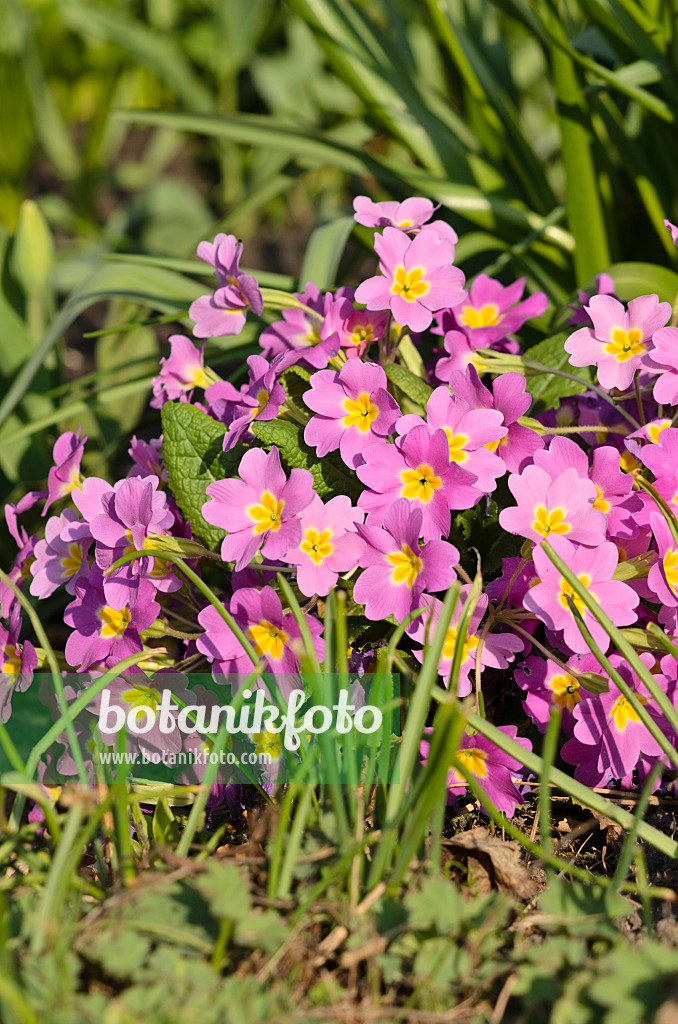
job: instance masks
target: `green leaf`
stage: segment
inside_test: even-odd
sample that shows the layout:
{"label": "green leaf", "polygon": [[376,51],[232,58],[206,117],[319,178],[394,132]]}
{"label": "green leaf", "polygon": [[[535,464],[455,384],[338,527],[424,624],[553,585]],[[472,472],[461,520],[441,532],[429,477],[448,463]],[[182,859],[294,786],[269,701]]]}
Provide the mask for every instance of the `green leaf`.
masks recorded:
{"label": "green leaf", "polygon": [[225,535],[225,531],[209,524],[203,518],[201,510],[207,500],[206,487],[214,481],[236,475],[238,464],[242,453],[239,447],[228,453],[223,452],[223,440],[226,428],[195,407],[187,403],[169,402],[162,407],[163,443],[163,459],[168,475],[168,483],[182,512],[189,521],[193,533],[211,548],[216,549]]}
{"label": "green leaf", "polygon": [[404,903],[408,913],[408,923],[413,929],[427,931],[434,928],[440,935],[457,934],[459,930],[463,907],[459,889],[449,881],[434,877],[423,882],[420,891],[409,894],[405,899]]}
{"label": "green leaf", "polygon": [[[569,364],[569,356],[563,346],[570,332],[561,332],[547,338],[528,349],[524,354],[527,358],[534,360],[554,369],[570,372],[585,380],[592,380],[590,367],[574,368]],[[535,401],[539,401],[547,408],[553,408],[559,398],[581,393],[584,385],[566,378],[545,373],[527,377],[526,388]]]}
{"label": "green leaf", "polygon": [[622,896],[588,886],[581,882],[554,878],[539,897],[539,907],[545,914],[552,915],[555,920],[544,924],[558,925],[573,930],[589,927],[589,922],[584,919],[596,916],[607,919],[627,916],[633,909],[628,900]]}
{"label": "green leaf", "polygon": [[207,902],[212,913],[217,917],[234,923],[242,920],[251,912],[251,901],[247,880],[242,871],[232,863],[208,862],[207,869],[196,878],[196,887]]}
{"label": "green leaf", "polygon": [[[638,262],[615,263],[608,267],[606,271],[612,278],[614,282],[614,293],[622,301],[626,302],[640,295],[649,294],[657,294],[660,301],[674,302],[678,293],[678,273],[660,265]],[[587,288],[595,292],[595,281],[589,281]]]}
{"label": "green leaf", "polygon": [[385,370],[388,379],[414,403],[421,415],[425,415],[427,402],[433,390],[427,383],[404,366],[400,364],[391,363],[386,365]]}
{"label": "green leaf", "polygon": [[157,844],[167,847],[174,847],[179,840],[180,836],[179,826],[166,798],[159,798],[154,812],[152,825],[153,829],[153,838]]}
{"label": "green leaf", "polygon": [[302,288],[307,282],[312,282],[323,291],[334,286],[339,265],[346,243],[355,223],[353,217],[343,217],[314,229],[307,245],[299,278]]}
{"label": "green leaf", "polygon": [[336,454],[332,453],[320,459],[303,440],[301,428],[290,422],[279,419],[265,422],[255,421],[251,424],[253,432],[266,448],[277,447],[282,461],[288,469],[301,468],[309,470],[313,476],[315,492],[321,497],[330,497],[340,494],[346,494],[355,502],[364,489],[357,478]]}

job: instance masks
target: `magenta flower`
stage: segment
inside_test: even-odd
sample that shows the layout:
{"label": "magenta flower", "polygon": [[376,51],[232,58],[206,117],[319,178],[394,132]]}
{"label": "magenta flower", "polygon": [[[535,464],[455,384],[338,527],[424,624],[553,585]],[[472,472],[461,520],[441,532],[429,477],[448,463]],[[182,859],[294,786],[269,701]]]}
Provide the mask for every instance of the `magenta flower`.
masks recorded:
{"label": "magenta flower", "polygon": [[678,246],[678,227],[670,222],[669,220],[665,219],[663,223],[665,227],[669,229],[671,233],[673,243]]}
{"label": "magenta flower", "polygon": [[678,606],[678,552],[676,543],[666,521],[660,512],[651,512],[649,518],[651,527],[658,549],[659,557],[649,569],[647,580],[648,585],[656,599],[663,605],[671,607]]}
{"label": "magenta flower", "polygon": [[427,541],[446,536],[450,533],[450,506],[452,502],[457,507],[471,507],[480,496],[472,475],[456,467],[453,492],[451,486],[451,467],[448,440],[443,430],[437,430],[432,434],[426,425],[416,426],[397,444],[373,444],[364,450],[365,465],[359,466],[356,471],[358,478],[368,487],[360,496],[357,504],[368,512],[366,523],[373,526],[382,525],[389,509],[398,498],[406,498],[414,508],[422,511],[422,538]]}
{"label": "magenta flower", "polygon": [[458,240],[456,233],[445,221],[435,221],[427,224],[437,208],[430,200],[422,197],[411,197],[400,203],[395,201],[375,202],[364,196],[359,196],[354,199],[354,217],[357,223],[373,228],[390,227],[396,228],[406,233],[416,233],[426,224],[428,229],[435,229],[440,238],[446,238],[454,245]]}
{"label": "magenta flower", "polygon": [[[591,297],[585,292],[580,290],[578,293],[578,304],[570,304],[568,308],[573,311],[573,315],[569,318],[568,323],[574,326],[592,326],[592,322],[585,307],[588,305]],[[592,294],[605,295],[613,295],[615,286],[611,277],[607,273],[602,273],[596,276],[596,292]]]}
{"label": "magenta flower", "polygon": [[354,570],[365,551],[365,544],[356,532],[356,523],[362,523],[364,512],[351,506],[350,498],[340,494],[324,504],[318,495],[314,494],[312,502],[300,513],[301,542],[298,548],[288,551],[283,560],[297,566],[297,582],[301,593],[308,597],[316,594],[323,598],[337,582],[339,573]]}
{"label": "magenta flower", "polygon": [[238,471],[240,479],[219,480],[208,485],[206,492],[209,500],[202,506],[202,513],[207,522],[226,530],[227,535],[222,542],[221,556],[224,561],[236,561],[236,571],[244,568],[260,548],[267,558],[278,559],[291,549],[299,546],[301,539],[301,528],[299,513],[309,505],[313,496],[313,477],[307,469],[291,469],[289,481],[285,476],[277,448],[273,446],[268,454],[257,448],[249,449],[243,456]]}
{"label": "magenta flower", "polygon": [[370,343],[377,342],[383,337],[388,323],[388,314],[383,312],[375,312],[368,310],[356,310],[349,298],[339,297],[326,307],[324,321],[320,331],[320,336],[323,341],[331,338],[346,351],[348,356],[362,356]]}
{"label": "magenta flower", "polygon": [[199,350],[188,337],[181,335],[174,335],[169,338],[171,353],[169,358],[163,357],[160,361],[161,369],[159,374],[153,378],[153,397],[149,405],[154,408],[161,408],[167,400],[186,400],[187,393],[197,387],[205,389],[214,381],[218,379],[213,372],[204,368],[204,343]]}
{"label": "magenta flower", "polygon": [[530,465],[519,475],[513,474],[509,476],[508,485],[518,504],[502,509],[499,515],[499,521],[502,527],[509,532],[526,538],[538,544],[544,539],[567,535],[570,540],[583,544],[596,545],[604,541],[606,522],[604,514],[593,507],[597,497],[595,486],[588,480],[582,480],[573,466],[552,479],[544,469],[536,465]]}
{"label": "magenta flower", "polygon": [[[541,582],[529,589],[523,600],[523,606],[544,622],[549,629],[563,632],[564,642],[572,652],[586,654],[589,649],[578,627],[577,622],[569,606],[568,597],[572,600],[597,645],[605,652],[609,649],[610,639],[603,627],[599,625],[581,599],[540,547],[535,547],[533,553],[535,567]],[[618,551],[613,543],[605,542],[594,548],[575,545],[561,536],[551,536],[548,542],[616,626],[632,625],[637,619],[635,610],[639,602],[638,596],[630,586],[612,578],[618,563]]]}
{"label": "magenta flower", "polygon": [[385,515],[383,528],[356,524],[356,530],[367,546],[358,563],[365,569],[356,582],[353,595],[356,602],[364,604],[366,617],[373,620],[385,619],[392,614],[400,621],[422,604],[422,596],[425,591],[434,592],[446,589],[456,577],[454,567],[459,561],[459,552],[452,544],[436,539],[419,548],[422,516],[420,509],[411,507],[408,501],[401,498],[392,504]]}
{"label": "magenta flower", "polygon": [[50,470],[48,476],[48,488],[47,499],[42,513],[43,517],[51,505],[60,499],[69,495],[81,486],[80,467],[87,435],[80,436],[81,427],[75,433],[68,431],[61,435],[54,444],[53,453],[54,465]]}
{"label": "magenta flower", "polygon": [[[152,549],[162,543],[162,536],[174,525],[174,517],[167,503],[167,495],[158,489],[158,477],[131,477],[117,482],[114,487],[101,496],[101,512],[90,519],[90,530],[96,542],[95,557],[97,565],[103,569],[108,569],[128,551]],[[166,564],[150,555],[125,564],[104,578],[104,588],[108,602],[118,609],[136,603],[140,584],[143,579],[151,579],[158,590],[169,591],[179,589],[180,583]]]}
{"label": "magenta flower", "polygon": [[263,330],[259,339],[265,357],[270,360],[277,356],[285,356],[276,366],[280,373],[294,362],[304,362],[316,369],[321,369],[327,366],[330,358],[338,352],[339,340],[333,332],[323,337],[321,333],[326,313],[338,298],[346,297],[347,289],[338,289],[335,295],[324,295],[313,283],[308,283],[303,293],[295,293],[295,297],[308,309],[286,309],[282,311],[283,320],[275,322]]}
{"label": "magenta flower", "polygon": [[[466,697],[472,690],[471,676],[475,669],[480,643],[480,624],[487,610],[488,598],[486,594],[481,594],[468,626],[467,636],[463,643],[457,690],[458,697]],[[487,667],[506,669],[517,653],[523,651],[523,641],[515,634],[487,633],[480,651],[480,669]],[[471,589],[471,585],[463,585],[447,631],[438,669],[439,675],[443,678],[445,686],[449,686],[452,665],[457,638],[459,619]],[[431,614],[416,620],[412,636],[414,641],[423,645],[428,631],[429,639],[434,636],[443,603],[434,598],[425,597],[423,602],[431,607]],[[423,663],[424,653],[423,647],[414,650],[414,656]]]}
{"label": "magenta flower", "polygon": [[[574,727],[573,709],[583,700],[593,696],[580,683],[576,675],[565,671],[552,661],[536,656],[529,656],[521,668],[515,670],[514,677],[518,686],[527,691],[527,695],[523,702],[524,709],[541,732],[545,732],[549,722],[552,708],[557,707],[562,710],[562,728],[565,733],[571,734]],[[582,672],[601,672],[600,666],[596,658],[589,653],[582,657],[574,656],[568,660],[567,667]]]}
{"label": "magenta flower", "polygon": [[[131,710],[135,711],[137,724],[143,729],[147,717],[144,708],[156,715],[156,721],[149,731],[141,733],[126,727],[126,750],[145,752],[152,756],[159,755],[162,762],[171,754],[177,754],[182,748],[182,733],[177,725],[181,706],[172,701],[177,710],[169,711],[163,724],[170,731],[160,731],[161,722],[157,710],[162,698],[162,690],[168,690],[186,705],[195,705],[194,695],[187,687],[187,679],[183,674],[173,671],[159,671],[149,678],[142,670],[130,670],[115,679],[87,705],[87,711],[97,717],[97,729],[104,743],[116,747],[118,736],[118,731],[104,731],[99,722],[103,693],[107,692],[108,707],[120,709],[127,720]],[[116,715],[112,713],[109,720],[112,725]]]}
{"label": "magenta flower", "polygon": [[102,569],[94,564],[88,577],[82,576],[76,581],[75,588],[76,597],[67,607],[64,613],[64,622],[74,630],[66,640],[65,652],[68,663],[84,671],[97,662],[111,667],[128,655],[143,651],[140,633],[155,621],[160,611],[160,605],[153,599],[155,592],[153,585],[146,580],[140,580],[137,594],[138,600],[134,606],[112,607],[105,594]]}
{"label": "magenta flower", "polygon": [[89,575],[89,565],[87,559],[87,553],[92,541],[92,536],[88,524],[80,519],[74,510],[68,508],[59,516],[53,516],[46,523],[44,540],[38,541],[35,547],[35,560],[31,565],[31,573],[33,577],[30,587],[30,593],[41,599],[50,596],[60,585],[65,584],[66,591],[70,594],[75,594],[75,583],[82,574]]}
{"label": "magenta flower", "polygon": [[631,300],[626,311],[622,303],[608,295],[597,295],[592,297],[586,309],[592,320],[593,328],[583,327],[573,333],[566,341],[564,347],[570,355],[570,363],[575,366],[596,365],[600,385],[607,389],[616,388],[623,391],[630,387],[635,373],[640,367],[653,333],[665,325],[671,313],[671,305],[667,302],[658,302],[657,295],[647,295]]}
{"label": "magenta flower", "polygon": [[[512,817],[517,805],[521,805],[526,802],[512,779],[524,771],[522,763],[506,753],[489,740],[478,734],[472,736],[464,732],[455,755],[497,809]],[[467,786],[465,778],[455,769],[450,768],[447,778],[448,803],[453,803],[466,793]],[[513,726],[500,726],[499,730],[529,751],[532,747],[530,741],[517,735],[517,729]],[[422,763],[426,763],[430,749],[430,742],[423,739],[420,748]],[[427,729],[429,735],[433,730]]]}
{"label": "magenta flower", "polygon": [[464,273],[451,265],[454,257],[454,247],[449,240],[440,238],[433,228],[423,228],[411,242],[406,234],[396,229],[387,227],[381,235],[375,235],[375,249],[380,259],[380,276],[372,277],[360,284],[356,292],[356,300],[363,303],[371,310],[390,310],[398,323],[418,332],[425,330],[430,326],[435,311],[455,304],[463,295]]}
{"label": "magenta flower", "polygon": [[163,447],[163,438],[153,438],[148,442],[133,436],[128,453],[133,461],[133,465],[127,476],[140,476],[145,477],[151,475],[157,476],[160,482],[167,482],[167,471],[163,465],[162,459]]}
{"label": "magenta flower", "polygon": [[[642,754],[651,757],[663,757],[661,748],[642,721],[626,697],[610,681],[610,688],[593,699],[584,701],[575,707],[573,714],[575,719],[574,738],[584,745],[593,748],[597,756],[596,770],[604,775],[620,780],[633,771]],[[660,713],[646,695],[644,688],[630,668],[620,656],[614,654],[610,661],[636,694],[640,702],[659,724],[661,720]],[[649,669],[655,661],[651,655],[641,654],[641,658]],[[656,675],[657,682],[662,685],[662,678]]]}
{"label": "magenta flower", "polygon": [[[427,402],[427,422],[430,432],[442,429],[448,439],[449,459],[452,464],[451,481],[455,482],[457,470],[461,470],[460,483],[465,484],[467,473],[474,477],[474,485],[480,493],[491,493],[496,487],[496,479],[505,472],[504,463],[488,449],[506,435],[507,429],[502,423],[503,416],[500,411],[487,408],[470,408],[467,403],[452,395],[447,387],[442,386],[434,390]],[[405,434],[414,427],[424,423],[420,416],[413,415],[402,416],[396,425],[399,434]]]}
{"label": "magenta flower", "polygon": [[19,644],[18,640],[21,627],[20,607],[17,601],[13,606],[9,616],[8,629],[0,623],[0,723],[5,724],[11,715],[11,702],[14,692],[25,692],[32,682],[34,672],[38,665],[38,659],[35,649],[29,641]]}
{"label": "magenta flower", "polygon": [[304,393],[304,403],[316,413],[305,427],[304,440],[315,449],[320,457],[338,448],[344,462],[352,469],[363,463],[363,450],[370,444],[382,440],[393,431],[400,412],[397,402],[387,391],[387,379],[384,370],[375,363],[364,363],[358,358],[347,360],[340,371],[324,370],[312,375],[310,381],[311,389]]}
{"label": "magenta flower", "polygon": [[650,346],[642,360],[642,366],[649,371],[659,375],[653,389],[653,396],[656,402],[673,406],[678,404],[678,327],[664,327],[654,332]]}
{"label": "magenta flower", "polygon": [[525,286],[525,278],[521,278],[507,287],[483,274],[479,274],[474,280],[468,293],[453,305],[452,312],[461,329],[468,333],[472,348],[486,348],[520,329],[527,320],[543,315],[548,305],[547,296],[542,292],[537,292],[520,302]]}
{"label": "magenta flower", "polygon": [[239,269],[239,264],[243,248],[242,243],[237,241],[235,236],[219,233],[212,244],[203,240],[196,251],[199,257],[214,268],[217,279],[217,288],[213,295],[202,296],[193,302],[189,310],[189,316],[196,322],[192,333],[199,338],[219,337],[239,334],[245,324],[247,308],[251,308],[255,316],[263,312],[263,299],[255,278]]}
{"label": "magenta flower", "polygon": [[458,372],[463,374],[467,372],[468,368],[475,365],[477,357],[477,350],[472,344],[471,340],[466,332],[458,330],[446,330],[444,334],[443,343],[446,356],[438,360],[435,366],[435,375],[440,381],[447,382],[453,373]]}
{"label": "magenta flower", "polygon": [[[16,506],[7,503],[4,508],[6,521],[9,532],[19,548],[13,564],[7,573],[9,580],[21,590],[30,576],[30,569],[34,556],[34,551],[38,538],[37,534],[29,536],[25,528],[18,525],[17,516],[24,510],[22,502],[26,499],[21,499]],[[0,618],[8,619],[14,606],[18,606],[17,598],[8,585],[0,580]]]}
{"label": "magenta flower", "polygon": [[[258,656],[265,659],[268,667],[277,677],[299,671],[299,656],[304,650],[298,626],[291,612],[284,612],[278,594],[269,586],[259,590],[246,588],[238,590],[231,599],[228,611],[246,634]],[[230,682],[219,676],[233,674],[245,677],[252,671],[252,662],[233,633],[213,606],[209,605],[198,614],[198,621],[205,631],[196,642],[197,647],[213,664],[213,671],[216,682]],[[322,624],[312,616],[305,616],[319,660],[324,657],[324,643],[321,638]]]}
{"label": "magenta flower", "polygon": [[223,445],[225,451],[231,450],[249,430],[250,425],[254,420],[267,421],[275,418],[285,401],[285,391],[278,381],[275,369],[261,355],[251,355],[247,360],[250,381],[238,390],[230,382],[220,381],[211,385],[208,389],[205,396],[215,417],[228,426]]}

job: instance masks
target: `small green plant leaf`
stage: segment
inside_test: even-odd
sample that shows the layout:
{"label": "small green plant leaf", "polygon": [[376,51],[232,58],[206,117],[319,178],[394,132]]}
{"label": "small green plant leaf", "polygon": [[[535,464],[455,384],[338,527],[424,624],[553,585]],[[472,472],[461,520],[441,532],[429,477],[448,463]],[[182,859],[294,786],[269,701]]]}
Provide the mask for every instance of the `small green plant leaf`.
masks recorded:
{"label": "small green plant leaf", "polygon": [[246,878],[241,870],[233,864],[228,863],[210,862],[196,881],[196,887],[207,902],[211,912],[218,918],[235,923],[245,918],[251,912],[251,900]]}
{"label": "small green plant leaf", "polygon": [[255,435],[266,448],[277,447],[282,461],[288,469],[301,468],[309,470],[313,476],[315,492],[323,498],[345,493],[355,502],[362,491],[361,484],[334,452],[320,459],[303,440],[301,428],[290,422],[279,419],[265,422],[254,422],[251,427]]}
{"label": "small green plant leaf", "polygon": [[433,390],[427,383],[404,366],[400,364],[390,363],[385,368],[386,375],[393,385],[405,394],[410,401],[419,408],[411,411],[418,411],[424,416],[427,402]]}

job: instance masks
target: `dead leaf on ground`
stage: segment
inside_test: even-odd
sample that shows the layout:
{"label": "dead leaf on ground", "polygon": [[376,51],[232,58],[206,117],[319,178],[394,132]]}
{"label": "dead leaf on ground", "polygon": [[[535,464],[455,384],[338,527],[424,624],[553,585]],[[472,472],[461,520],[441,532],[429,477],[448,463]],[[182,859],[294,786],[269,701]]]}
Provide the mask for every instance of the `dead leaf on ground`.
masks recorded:
{"label": "dead leaf on ground", "polygon": [[520,860],[522,849],[516,842],[491,836],[485,828],[479,827],[460,833],[445,841],[445,846],[456,860],[467,863],[473,874],[474,882],[481,891],[493,888],[512,893],[521,900],[530,899],[537,891],[537,887]]}

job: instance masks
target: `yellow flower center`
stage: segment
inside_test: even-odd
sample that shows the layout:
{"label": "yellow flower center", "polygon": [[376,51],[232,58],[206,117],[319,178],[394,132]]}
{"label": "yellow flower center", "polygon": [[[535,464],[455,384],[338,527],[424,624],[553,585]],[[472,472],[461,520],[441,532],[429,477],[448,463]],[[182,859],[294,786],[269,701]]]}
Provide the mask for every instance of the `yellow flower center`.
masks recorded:
{"label": "yellow flower center", "polygon": [[392,294],[401,295],[406,301],[413,302],[425,294],[429,289],[429,283],[422,279],[424,272],[423,268],[414,268],[408,272],[403,266],[397,266],[394,279],[391,289]]}
{"label": "yellow flower center", "polygon": [[411,500],[418,499],[423,502],[430,501],[434,492],[441,487],[442,482],[440,478],[436,476],[430,466],[423,464],[415,469],[401,471],[401,477],[403,484],[401,495]]}
{"label": "yellow flower center", "polygon": [[364,392],[359,395],[357,400],[349,398],[344,399],[343,407],[346,414],[342,420],[344,427],[350,427],[354,426],[359,430],[366,433],[370,428],[372,423],[379,413],[378,407],[372,403],[370,395]]}
{"label": "yellow flower center", "polygon": [[248,635],[253,644],[255,652],[258,656],[270,655],[272,659],[279,660],[282,656],[284,648],[289,638],[285,632],[266,620],[263,621],[248,628]]}
{"label": "yellow flower center", "polygon": [[499,324],[503,318],[503,314],[499,314],[497,306],[493,304],[485,304],[480,309],[470,306],[464,306],[460,317],[461,323],[471,328],[477,328],[495,326]]}
{"label": "yellow flower center", "polygon": [[270,492],[266,491],[261,494],[261,504],[257,506],[252,506],[248,509],[248,513],[255,522],[254,533],[259,534],[265,532],[270,529],[275,532],[280,529],[282,512],[284,507],[284,500],[277,500]]}
{"label": "yellow flower center", "polygon": [[351,335],[350,339],[353,345],[357,347],[368,343],[374,339],[374,333],[372,325],[361,325],[355,327]]}
{"label": "yellow flower center", "polygon": [[69,554],[62,559],[62,566],[64,570],[63,577],[71,577],[79,571],[81,567],[83,559],[83,549],[76,543],[72,543],[69,547]]}
{"label": "yellow flower center", "polygon": [[634,356],[642,354],[645,349],[645,345],[642,341],[642,332],[635,327],[627,332],[620,328],[616,328],[612,331],[611,338],[611,342],[607,343],[604,350],[609,354],[614,355],[618,361],[622,362],[626,361]]}
{"label": "yellow flower center", "polygon": [[210,381],[203,367],[197,364],[190,369],[185,386],[187,390],[195,387],[199,387],[205,389],[210,386]]}
{"label": "yellow flower center", "polygon": [[668,584],[674,593],[678,593],[678,551],[670,548],[665,554],[663,558],[663,565],[664,571]]}
{"label": "yellow flower center", "polygon": [[392,577],[394,583],[400,584],[404,582],[411,589],[423,566],[422,560],[407,544],[403,544],[401,551],[388,555],[387,559],[390,564],[394,566]]}
{"label": "yellow flower center", "polygon": [[544,537],[554,534],[562,535],[570,532],[571,527],[565,520],[565,511],[558,507],[549,512],[544,506],[538,506],[535,510],[534,514],[535,518],[532,524],[532,529],[539,534]]}
{"label": "yellow flower center", "polygon": [[15,645],[5,645],[3,649],[5,659],[2,666],[3,673],[10,675],[18,675],[21,667],[21,658],[18,650]]}
{"label": "yellow flower center", "polygon": [[662,431],[671,426],[671,419],[663,419],[658,422],[648,425],[648,436],[652,443],[657,444]]}
{"label": "yellow flower center", "polygon": [[625,451],[620,457],[620,466],[621,470],[627,473],[633,473],[641,468],[641,464],[630,451]]}
{"label": "yellow flower center", "polygon": [[[450,661],[453,659],[457,640],[457,629],[451,626],[447,631],[443,649],[443,658]],[[471,652],[477,649],[479,642],[479,638],[473,635],[468,637],[468,634],[463,643],[461,661],[462,665]]]}
{"label": "yellow flower center", "polygon": [[[640,721],[640,717],[629,701],[624,695],[620,695],[615,702],[609,713],[609,717],[613,720],[615,725],[618,730],[624,730],[629,722],[636,722]],[[643,705],[647,703],[647,698],[636,695],[639,702]]]}
{"label": "yellow flower center", "polygon": [[582,699],[579,689],[579,681],[575,677],[568,673],[562,673],[552,677],[549,681],[549,685],[553,691],[555,704],[562,708],[566,707],[571,711]]}
{"label": "yellow flower center", "polygon": [[[486,764],[487,755],[485,751],[477,748],[471,748],[457,751],[456,756],[457,758],[469,772],[479,778],[486,778],[488,774]],[[461,774],[455,771],[456,781],[464,784],[465,780]]]}
{"label": "yellow flower center", "polygon": [[315,529],[311,528],[306,531],[305,537],[300,546],[302,551],[308,555],[316,565],[320,564],[324,558],[328,557],[332,554],[333,546],[330,542],[332,534],[328,528],[320,533]]}
{"label": "yellow flower center", "polygon": [[265,730],[261,732],[252,734],[252,739],[255,744],[255,755],[268,754],[273,761],[280,759],[282,748],[282,741],[281,734],[274,734]]}
{"label": "yellow flower center", "polygon": [[129,704],[136,708],[143,707],[149,707],[154,713],[161,700],[161,695],[157,689],[146,687],[137,687],[135,686],[126,691],[121,695],[124,702]]}
{"label": "yellow flower center", "polygon": [[[586,608],[586,606],[583,601],[576,593],[574,589],[569,582],[562,577],[560,581],[560,589],[559,600],[564,607],[569,610],[568,597],[572,599],[577,610],[583,618]],[[585,589],[589,589],[591,581],[589,576],[585,574],[581,574],[577,578]]]}
{"label": "yellow flower center", "polygon": [[121,637],[124,633],[131,620],[131,613],[129,609],[125,608],[121,610],[114,609],[108,606],[104,606],[99,612],[99,617],[102,623],[100,634],[103,637]]}
{"label": "yellow flower center", "polygon": [[603,496],[602,490],[595,484],[597,496],[592,507],[604,513],[608,513],[611,507],[610,503]]}
{"label": "yellow flower center", "polygon": [[469,439],[468,436],[461,434],[452,435],[451,430],[447,427],[443,428],[448,440],[449,452],[449,458],[451,462],[458,463],[462,463],[466,461],[468,457],[467,451],[463,450]]}
{"label": "yellow flower center", "polygon": [[264,388],[258,391],[257,400],[257,406],[252,411],[252,419],[256,418],[263,410],[268,402],[270,395]]}

